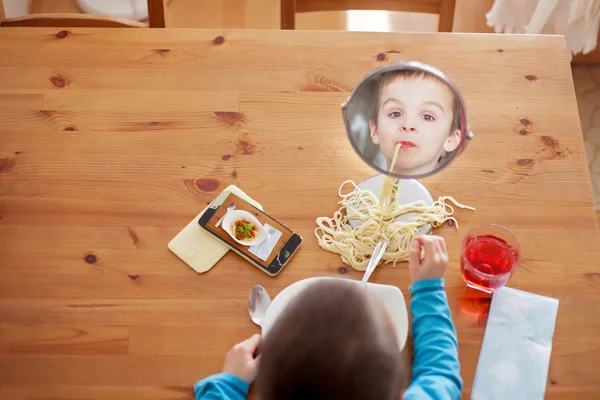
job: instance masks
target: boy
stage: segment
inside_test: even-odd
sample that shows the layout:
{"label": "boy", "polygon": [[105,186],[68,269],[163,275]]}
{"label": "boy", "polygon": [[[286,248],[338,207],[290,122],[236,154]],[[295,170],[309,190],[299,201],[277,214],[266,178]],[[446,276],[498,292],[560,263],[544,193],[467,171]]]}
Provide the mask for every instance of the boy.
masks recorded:
{"label": "boy", "polygon": [[[462,387],[459,368],[456,333],[451,318],[444,289],[443,275],[448,261],[444,239],[434,236],[416,238],[410,252],[409,272],[413,283],[409,290],[412,296],[411,309],[413,317],[414,360],[411,384],[403,394],[403,364],[393,328],[386,311],[379,302],[355,285],[350,285],[343,279],[310,286],[301,293],[276,322],[261,346],[261,355],[255,359],[253,355],[261,341],[259,334],[235,346],[226,357],[223,373],[209,377],[197,383],[194,388],[197,400],[245,399],[250,384],[257,378],[259,398],[263,400],[427,400],[459,400]],[[425,257],[420,256],[423,248]]]}
{"label": "boy", "polygon": [[398,143],[402,143],[394,170],[395,173],[408,176],[422,175],[431,172],[444,161],[445,156],[455,151],[459,146],[461,139],[461,111],[458,103],[450,88],[436,76],[420,71],[406,71],[392,71],[385,74],[376,86],[371,118],[369,124],[373,143],[379,146],[388,170]]}

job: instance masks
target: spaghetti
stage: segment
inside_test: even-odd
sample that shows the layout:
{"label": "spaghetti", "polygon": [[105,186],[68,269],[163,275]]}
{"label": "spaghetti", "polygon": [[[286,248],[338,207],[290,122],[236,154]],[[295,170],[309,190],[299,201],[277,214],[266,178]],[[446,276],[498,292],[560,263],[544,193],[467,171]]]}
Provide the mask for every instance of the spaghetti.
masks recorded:
{"label": "spaghetti", "polygon": [[[398,262],[408,260],[411,245],[413,240],[426,225],[431,224],[433,228],[439,227],[448,220],[452,220],[458,229],[458,223],[453,215],[455,210],[453,205],[460,208],[474,210],[474,208],[458,203],[452,196],[442,196],[430,206],[421,200],[398,206],[397,191],[393,190],[389,207],[381,207],[380,200],[370,191],[361,189],[351,180],[342,183],[339,190],[341,208],[335,212],[332,218],[326,217],[319,217],[316,221],[317,227],[314,231],[319,243],[324,250],[339,254],[343,262],[349,265],[355,270],[362,271],[366,269],[373,250],[378,242],[384,240],[389,243],[382,259],[386,263],[393,263],[393,267]],[[395,220],[399,217],[411,213],[417,214],[406,222]],[[351,184],[354,189],[348,193],[343,194],[343,189],[347,184]],[[356,221],[355,227],[351,225],[350,221]]]}
{"label": "spaghetti", "polygon": [[[387,210],[394,205],[393,201],[398,197],[396,197],[399,181],[397,178],[387,175],[385,175],[380,197],[380,206],[384,211]],[[394,154],[390,165],[388,168],[388,172],[392,172],[396,164],[397,159],[402,143],[397,143],[395,149]]]}

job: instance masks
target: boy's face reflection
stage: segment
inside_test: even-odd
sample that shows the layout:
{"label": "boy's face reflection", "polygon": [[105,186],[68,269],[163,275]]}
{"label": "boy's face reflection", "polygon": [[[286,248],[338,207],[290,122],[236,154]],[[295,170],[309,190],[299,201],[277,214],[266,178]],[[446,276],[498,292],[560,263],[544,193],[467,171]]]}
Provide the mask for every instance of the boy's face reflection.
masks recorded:
{"label": "boy's face reflection", "polygon": [[435,169],[440,158],[444,153],[455,151],[460,142],[460,130],[451,132],[453,116],[453,96],[450,90],[442,83],[436,80],[419,78],[411,79],[399,77],[382,89],[380,96],[379,107],[376,124],[370,120],[371,136],[374,144],[379,145],[382,152],[390,164],[393,157],[396,145],[402,143],[395,167],[394,172],[406,175],[416,175],[428,173]]}

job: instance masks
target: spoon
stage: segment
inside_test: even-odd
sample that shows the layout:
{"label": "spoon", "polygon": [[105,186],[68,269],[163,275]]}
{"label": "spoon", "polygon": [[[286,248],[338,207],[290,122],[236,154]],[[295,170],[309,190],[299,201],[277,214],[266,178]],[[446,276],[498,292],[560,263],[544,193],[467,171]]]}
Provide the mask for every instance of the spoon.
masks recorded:
{"label": "spoon", "polygon": [[262,327],[267,310],[271,303],[271,299],[268,293],[265,288],[259,285],[255,285],[251,290],[249,294],[248,301],[248,312],[251,320],[257,325],[262,328]]}
{"label": "spoon", "polygon": [[236,210],[236,205],[237,204],[233,203],[228,206],[224,215],[219,219],[215,225],[216,228],[220,227],[220,226],[225,218],[229,212]]}

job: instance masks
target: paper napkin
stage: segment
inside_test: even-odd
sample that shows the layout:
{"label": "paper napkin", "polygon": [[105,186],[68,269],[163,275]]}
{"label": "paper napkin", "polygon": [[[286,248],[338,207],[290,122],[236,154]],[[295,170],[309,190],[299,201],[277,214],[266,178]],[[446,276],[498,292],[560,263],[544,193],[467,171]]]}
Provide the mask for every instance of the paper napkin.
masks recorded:
{"label": "paper napkin", "polygon": [[505,287],[494,292],[472,390],[471,400],[543,400],[545,391],[552,347],[552,341],[558,309],[559,300]]}

